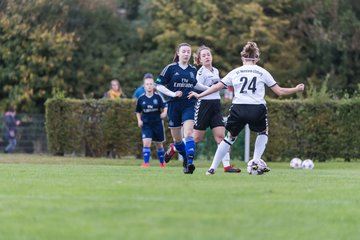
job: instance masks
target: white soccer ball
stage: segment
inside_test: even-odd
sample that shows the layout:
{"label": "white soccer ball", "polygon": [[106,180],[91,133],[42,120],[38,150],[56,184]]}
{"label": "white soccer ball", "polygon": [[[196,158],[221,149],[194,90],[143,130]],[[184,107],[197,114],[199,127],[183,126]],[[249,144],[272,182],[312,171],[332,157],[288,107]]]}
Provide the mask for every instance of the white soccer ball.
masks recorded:
{"label": "white soccer ball", "polygon": [[247,172],[251,175],[260,175],[264,174],[263,169],[267,168],[267,166],[266,162],[261,159],[259,160],[250,160],[247,165]]}
{"label": "white soccer ball", "polygon": [[314,163],[311,159],[307,159],[303,161],[302,164],[302,168],[305,169],[313,169],[314,167]]}
{"label": "white soccer ball", "polygon": [[290,161],[290,167],[294,169],[298,169],[302,168],[302,160],[299,158],[296,157],[294,158]]}

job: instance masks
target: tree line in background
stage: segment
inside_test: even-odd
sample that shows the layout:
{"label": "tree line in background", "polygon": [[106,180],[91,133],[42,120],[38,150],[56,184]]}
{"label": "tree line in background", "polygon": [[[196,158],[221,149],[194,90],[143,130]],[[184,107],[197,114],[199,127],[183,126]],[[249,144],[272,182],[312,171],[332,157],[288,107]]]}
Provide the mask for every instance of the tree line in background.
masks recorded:
{"label": "tree line in background", "polygon": [[18,111],[43,112],[46,99],[56,96],[64,96],[74,98],[100,98],[107,89],[112,78],[118,78],[127,96],[131,96],[132,92],[141,84],[143,73],[150,72],[157,76],[164,66],[171,62],[176,44],[188,41],[194,49],[203,44],[212,48],[215,66],[219,68],[222,77],[230,70],[241,65],[239,54],[246,41],[256,41],[261,49],[260,64],[269,70],[281,85],[288,86],[304,82],[313,89],[306,94],[317,94],[316,89],[325,89],[334,97],[339,98],[358,95],[360,72],[360,2],[352,0],[306,0],[300,1],[284,0],[126,0],[0,0],[0,110],[9,104],[17,105]]}

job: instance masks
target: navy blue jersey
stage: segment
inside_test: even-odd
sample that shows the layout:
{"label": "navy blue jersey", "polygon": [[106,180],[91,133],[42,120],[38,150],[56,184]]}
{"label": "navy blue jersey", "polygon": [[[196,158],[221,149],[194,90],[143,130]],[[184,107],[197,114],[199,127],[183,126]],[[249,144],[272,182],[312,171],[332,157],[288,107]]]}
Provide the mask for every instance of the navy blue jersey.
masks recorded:
{"label": "navy blue jersey", "polygon": [[134,112],[141,113],[141,120],[145,123],[149,123],[154,122],[161,121],[161,119],[160,115],[162,111],[166,106],[166,105],[159,94],[154,93],[151,97],[146,96],[146,94],[141,95],[137,100],[136,111]]}
{"label": "navy blue jersey", "polygon": [[[181,68],[177,62],[167,65],[163,70],[156,81],[156,84],[160,84],[163,85],[170,90],[174,92],[178,91],[182,91],[182,97],[169,98],[169,102],[178,100],[187,99],[189,92],[194,90],[194,87],[197,83],[196,76],[197,72],[196,68],[190,65],[185,69]],[[193,97],[190,101],[197,101]]]}

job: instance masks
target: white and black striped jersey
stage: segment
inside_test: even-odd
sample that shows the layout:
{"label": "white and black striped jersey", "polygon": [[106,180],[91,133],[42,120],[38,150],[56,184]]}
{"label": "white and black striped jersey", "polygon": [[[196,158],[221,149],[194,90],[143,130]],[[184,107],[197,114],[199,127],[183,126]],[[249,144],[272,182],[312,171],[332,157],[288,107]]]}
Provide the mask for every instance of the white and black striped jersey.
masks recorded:
{"label": "white and black striped jersey", "polygon": [[[209,87],[219,82],[220,81],[219,72],[215,67],[212,67],[212,70],[207,69],[206,67],[202,66],[197,72],[196,78],[199,83]],[[218,91],[201,98],[199,99],[205,100],[209,100],[220,99],[220,95],[219,91]]]}

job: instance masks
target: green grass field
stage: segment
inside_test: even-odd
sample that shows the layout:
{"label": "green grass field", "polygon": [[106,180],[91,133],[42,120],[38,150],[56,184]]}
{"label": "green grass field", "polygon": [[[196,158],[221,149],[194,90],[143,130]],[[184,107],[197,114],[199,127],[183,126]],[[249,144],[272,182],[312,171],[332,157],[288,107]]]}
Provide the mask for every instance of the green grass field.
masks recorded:
{"label": "green grass field", "polygon": [[[210,162],[197,162],[197,169],[193,175],[183,175],[179,161],[171,162],[166,169],[159,168],[156,161],[152,161],[152,167],[148,169],[140,168],[141,160],[120,160],[56,157],[33,155],[0,155],[0,239],[5,240],[22,239],[50,240],[61,239],[115,239],[119,240],[162,239],[176,240],[201,239],[272,239],[276,240],[291,239],[343,240],[360,239],[360,162],[347,163],[341,162],[315,163],[315,170],[294,170],[289,168],[287,163],[269,163],[272,171],[264,176],[252,176],[245,173],[237,174],[226,174],[220,171],[211,177],[204,174]],[[233,162],[239,166],[245,171],[245,163]]]}

